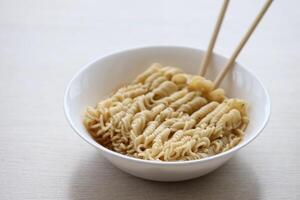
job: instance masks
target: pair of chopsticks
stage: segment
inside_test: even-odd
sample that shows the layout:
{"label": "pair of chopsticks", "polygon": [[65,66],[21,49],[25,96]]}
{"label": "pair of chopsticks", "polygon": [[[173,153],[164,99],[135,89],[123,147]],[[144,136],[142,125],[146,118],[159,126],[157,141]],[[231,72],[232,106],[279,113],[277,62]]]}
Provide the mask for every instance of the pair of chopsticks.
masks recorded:
{"label": "pair of chopsticks", "polygon": [[[231,56],[223,68],[219,73],[215,79],[214,82],[214,88],[216,88],[219,86],[226,74],[229,70],[234,64],[236,59],[241,51],[245,45],[258,24],[270,6],[273,1],[274,0],[266,0],[266,1],[262,8],[256,17],[239,43]],[[224,0],[222,7],[215,26],[208,48],[205,54],[200,67],[199,75],[204,76],[207,70],[209,63],[213,50],[217,37],[221,27],[222,23],[224,17],[230,0]]]}

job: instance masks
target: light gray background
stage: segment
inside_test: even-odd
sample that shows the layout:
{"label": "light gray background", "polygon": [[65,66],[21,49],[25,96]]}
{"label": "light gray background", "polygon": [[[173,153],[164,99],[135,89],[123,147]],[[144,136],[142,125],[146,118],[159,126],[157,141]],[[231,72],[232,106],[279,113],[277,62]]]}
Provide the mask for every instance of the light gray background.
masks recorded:
{"label": "light gray background", "polygon": [[[120,1],[48,0],[32,0],[24,1],[0,0],[0,187],[0,199],[166,199],[300,199],[300,161],[299,157],[300,125],[299,119],[300,49],[300,22],[299,1],[275,1],[270,10],[238,59],[239,62],[253,70],[263,81],[269,90],[272,101],[272,116],[267,128],[257,139],[220,169],[199,179],[178,183],[163,183],[144,181],[121,172],[101,157],[100,153],[79,138],[71,129],[65,119],[63,111],[63,94],[67,83],[80,67],[95,58],[123,49],[140,46],[166,44],[206,48],[222,2],[205,0],[200,1],[160,0],[145,1],[137,0]],[[228,57],[257,12],[265,1],[242,0],[232,0],[215,51]]]}

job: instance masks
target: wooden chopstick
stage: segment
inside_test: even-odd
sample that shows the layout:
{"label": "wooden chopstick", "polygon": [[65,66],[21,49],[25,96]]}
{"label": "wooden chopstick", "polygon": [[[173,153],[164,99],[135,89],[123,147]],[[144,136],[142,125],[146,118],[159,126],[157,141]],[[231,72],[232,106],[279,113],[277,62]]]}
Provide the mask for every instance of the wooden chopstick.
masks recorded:
{"label": "wooden chopstick", "polygon": [[273,1],[274,0],[267,0],[257,16],[256,17],[249,28],[246,33],[241,40],[233,53],[230,58],[225,65],[214,81],[214,87],[216,88],[218,87],[228,71],[234,64],[237,57],[243,48],[258,24],[270,6]]}
{"label": "wooden chopstick", "polygon": [[224,0],[223,3],[221,10],[216,23],[214,29],[212,36],[210,40],[208,48],[205,54],[203,59],[202,60],[199,72],[199,75],[204,76],[206,72],[211,56],[216,40],[218,36],[218,34],[220,30],[223,20],[224,17],[230,0]]}

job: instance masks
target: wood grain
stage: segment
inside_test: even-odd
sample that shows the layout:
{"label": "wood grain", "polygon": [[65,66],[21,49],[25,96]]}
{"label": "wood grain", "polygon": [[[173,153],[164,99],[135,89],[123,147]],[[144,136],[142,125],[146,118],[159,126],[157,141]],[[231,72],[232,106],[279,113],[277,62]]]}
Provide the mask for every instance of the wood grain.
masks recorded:
{"label": "wood grain", "polygon": [[[72,1],[46,0],[42,1],[34,0],[23,1],[11,0],[1,0],[0,5],[0,183],[0,199],[28,199],[32,200],[45,199],[215,199],[300,199],[300,161],[299,157],[300,125],[299,121],[300,91],[299,43],[300,25],[299,1],[292,0],[287,3],[280,1],[275,2],[240,56],[238,61],[256,73],[268,88],[272,101],[272,114],[269,124],[260,136],[252,143],[241,151],[222,168],[204,177],[186,182],[172,183],[162,183],[146,181],[128,175],[115,168],[102,157],[97,150],[82,141],[72,130],[66,122],[63,111],[63,94],[67,83],[76,71],[84,64],[95,58],[119,50],[139,46],[161,44],[171,44],[206,48],[219,8],[219,1],[199,1],[193,0],[186,4],[182,1],[136,1],[90,1],[76,0]],[[226,56],[230,54],[235,44],[264,2],[249,1],[232,1],[222,28],[215,51]]]}

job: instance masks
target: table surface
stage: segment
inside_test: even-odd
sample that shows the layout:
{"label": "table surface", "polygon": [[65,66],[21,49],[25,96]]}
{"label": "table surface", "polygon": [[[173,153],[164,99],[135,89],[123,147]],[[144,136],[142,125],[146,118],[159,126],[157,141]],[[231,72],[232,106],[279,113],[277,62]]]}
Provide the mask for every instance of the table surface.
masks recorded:
{"label": "table surface", "polygon": [[[241,151],[225,165],[209,175],[190,181],[174,183],[163,183],[141,180],[118,170],[102,157],[98,151],[86,143],[74,133],[66,121],[63,111],[63,97],[66,84],[80,67],[95,58],[122,49],[150,45],[176,45],[206,48],[222,1],[181,1],[177,0],[129,1],[92,1],[30,0],[26,1],[2,0],[0,4],[0,182],[0,199],[162,199],[300,199],[300,161],[299,154],[300,128],[299,117],[300,81],[299,50],[300,20],[299,1],[276,1],[237,60],[252,70],[261,78],[268,89],[272,100],[272,114],[268,125],[261,135],[252,143]],[[264,1],[236,0],[231,2],[215,51],[226,56],[230,54],[247,27],[262,5]]]}

